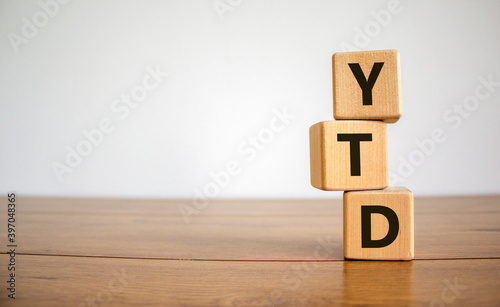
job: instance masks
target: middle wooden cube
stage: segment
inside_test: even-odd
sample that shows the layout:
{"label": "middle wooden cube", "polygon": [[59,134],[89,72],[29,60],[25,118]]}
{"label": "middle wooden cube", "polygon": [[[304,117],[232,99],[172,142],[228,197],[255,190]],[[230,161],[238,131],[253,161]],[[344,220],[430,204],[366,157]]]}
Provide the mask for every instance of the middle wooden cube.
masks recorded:
{"label": "middle wooden cube", "polygon": [[358,190],[381,189],[388,187],[387,131],[385,122],[375,121],[347,121],[330,121],[320,122],[310,127],[309,133],[310,139],[310,157],[311,185],[322,190]]}

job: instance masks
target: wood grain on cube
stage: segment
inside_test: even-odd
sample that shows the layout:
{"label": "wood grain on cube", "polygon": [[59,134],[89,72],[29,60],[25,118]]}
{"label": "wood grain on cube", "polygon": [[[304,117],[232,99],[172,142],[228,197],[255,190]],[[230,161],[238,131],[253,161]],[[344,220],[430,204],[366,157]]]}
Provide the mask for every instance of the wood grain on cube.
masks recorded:
{"label": "wood grain on cube", "polygon": [[[310,159],[311,181],[312,186],[322,190],[353,190],[382,189],[388,186],[387,137],[386,124],[379,121],[328,121],[318,123],[310,127]],[[355,150],[360,150],[357,156]],[[359,159],[358,162],[351,158]],[[355,157],[351,157],[354,152]]]}
{"label": "wood grain on cube", "polygon": [[[362,191],[349,191],[344,193],[343,207],[344,211],[344,257],[348,259],[373,260],[411,260],[414,256],[414,207],[413,192],[403,187],[393,187],[382,190]],[[391,219],[391,213],[396,215],[396,224]],[[387,238],[389,243],[378,244]],[[387,210],[381,212],[373,209],[375,208]],[[366,221],[372,224],[367,227]],[[392,230],[388,229],[390,222]],[[395,236],[389,239],[394,232]]]}
{"label": "wood grain on cube", "polygon": [[333,102],[334,118],[341,120],[382,120],[388,123],[393,123],[398,121],[402,114],[400,59],[399,52],[394,50],[337,53],[332,56],[333,70]]}

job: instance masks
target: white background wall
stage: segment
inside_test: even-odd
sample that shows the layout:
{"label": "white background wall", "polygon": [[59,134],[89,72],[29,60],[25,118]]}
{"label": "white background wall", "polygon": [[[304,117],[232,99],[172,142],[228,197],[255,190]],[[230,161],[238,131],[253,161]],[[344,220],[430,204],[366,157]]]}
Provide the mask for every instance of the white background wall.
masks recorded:
{"label": "white background wall", "polygon": [[[208,189],[211,197],[331,197],[342,194],[316,190],[309,185],[308,127],[316,122],[332,119],[331,56],[348,44],[359,50],[397,49],[401,52],[404,109],[402,119],[388,128],[391,185],[406,185],[418,195],[500,193],[500,85],[479,92],[478,104],[473,97],[482,77],[500,82],[500,1],[270,1],[266,0],[134,1],[73,1],[55,6],[53,1],[11,1],[0,1],[0,192],[16,191],[21,195],[51,195],[149,197],[194,197],[196,189]],[[107,118],[114,128],[81,162],[59,180],[53,168],[55,162],[64,164],[69,148],[74,149],[86,139],[83,133],[99,127],[99,121]],[[139,94],[148,67],[170,73],[158,87],[146,92],[146,98],[125,118],[121,95]],[[285,109],[295,117],[253,156],[249,152],[248,138],[265,132],[276,111]],[[240,173],[231,177],[229,185],[216,189],[209,172],[222,170],[233,160],[239,164]],[[430,138],[435,129],[441,129],[447,138],[427,154],[419,154],[416,141]],[[419,157],[424,159],[421,164],[404,168],[402,160],[417,162]],[[460,115],[453,109],[465,104],[470,110]],[[40,3],[51,3],[49,18]],[[121,111],[111,109],[116,100]]]}

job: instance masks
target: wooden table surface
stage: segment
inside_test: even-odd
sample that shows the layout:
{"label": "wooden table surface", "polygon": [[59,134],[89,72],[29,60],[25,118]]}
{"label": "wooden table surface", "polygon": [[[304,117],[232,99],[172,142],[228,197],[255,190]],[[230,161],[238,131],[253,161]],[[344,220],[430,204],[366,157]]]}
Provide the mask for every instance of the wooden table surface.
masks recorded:
{"label": "wooden table surface", "polygon": [[9,299],[7,288],[9,255],[7,245],[7,209],[6,198],[0,210],[1,257],[0,280],[0,306],[113,306],[134,305],[157,306],[297,306],[370,305],[423,306],[500,306],[500,196],[477,196],[473,197],[415,198],[415,260],[406,262],[372,261],[344,261],[342,255],[342,200],[213,200],[186,214],[180,212],[194,206],[192,200],[99,199],[17,197],[16,300]]}

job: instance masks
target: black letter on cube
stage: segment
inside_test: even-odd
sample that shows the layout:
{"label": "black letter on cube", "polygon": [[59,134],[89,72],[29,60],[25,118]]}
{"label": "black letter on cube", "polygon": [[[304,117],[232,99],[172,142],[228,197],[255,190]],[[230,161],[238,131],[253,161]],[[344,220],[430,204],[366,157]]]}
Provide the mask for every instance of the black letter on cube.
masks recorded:
{"label": "black letter on cube", "polygon": [[362,90],[363,105],[372,105],[372,90],[375,83],[384,64],[384,62],[376,62],[373,66],[367,81],[359,63],[350,63],[348,64],[356,79]]}
{"label": "black letter on cube", "polygon": [[341,142],[346,141],[350,142],[350,148],[351,176],[361,176],[360,155],[360,142],[365,141],[372,141],[372,134],[368,133],[369,134],[337,134],[337,141]]}
{"label": "black letter on cube", "polygon": [[[383,206],[361,206],[361,221],[362,243],[362,248],[379,248],[384,247],[389,245],[397,238],[399,230],[399,221],[396,213],[391,209],[387,207]],[[383,238],[379,240],[372,240],[371,235],[371,213],[376,213],[381,214],[385,216],[389,223],[389,229],[387,235]]]}

